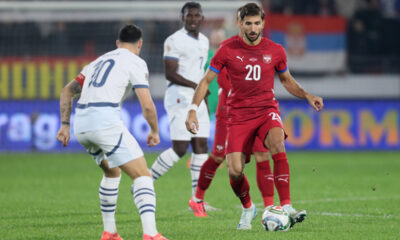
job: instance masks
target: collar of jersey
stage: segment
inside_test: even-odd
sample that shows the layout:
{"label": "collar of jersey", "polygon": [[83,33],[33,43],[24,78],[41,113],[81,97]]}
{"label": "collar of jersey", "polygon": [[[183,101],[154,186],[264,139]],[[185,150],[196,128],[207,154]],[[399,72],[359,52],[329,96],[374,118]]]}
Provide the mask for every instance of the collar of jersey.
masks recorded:
{"label": "collar of jersey", "polygon": [[190,34],[185,28],[184,26],[182,29],[185,34],[192,38],[196,40],[199,40],[200,36],[200,31],[199,33],[199,37],[197,38]]}

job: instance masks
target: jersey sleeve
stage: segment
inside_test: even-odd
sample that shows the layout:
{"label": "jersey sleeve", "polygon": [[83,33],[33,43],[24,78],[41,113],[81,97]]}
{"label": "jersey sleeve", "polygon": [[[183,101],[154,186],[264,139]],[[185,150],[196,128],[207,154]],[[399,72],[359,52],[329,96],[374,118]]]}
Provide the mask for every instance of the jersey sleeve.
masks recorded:
{"label": "jersey sleeve", "polygon": [[81,87],[83,86],[85,79],[87,75],[88,69],[88,65],[84,67],[78,76],[76,76],[75,80],[79,83]]}
{"label": "jersey sleeve", "polygon": [[287,69],[287,58],[286,53],[284,49],[281,45],[277,45],[279,46],[279,53],[278,60],[275,66],[275,70],[279,73],[284,73]]}
{"label": "jersey sleeve", "polygon": [[170,36],[170,37],[167,38],[164,43],[164,51],[163,55],[164,59],[169,59],[177,61],[179,61],[180,53],[179,45],[177,41],[177,40]]}
{"label": "jersey sleeve", "polygon": [[149,88],[149,74],[147,66],[147,65],[144,61],[137,64],[134,65],[137,65],[133,69],[131,73],[132,77],[131,78],[132,89],[139,88]]}
{"label": "jersey sleeve", "polygon": [[226,48],[223,46],[221,46],[216,52],[212,59],[210,63],[209,69],[219,74],[224,67],[225,65],[225,56],[228,55],[224,52],[226,52]]}

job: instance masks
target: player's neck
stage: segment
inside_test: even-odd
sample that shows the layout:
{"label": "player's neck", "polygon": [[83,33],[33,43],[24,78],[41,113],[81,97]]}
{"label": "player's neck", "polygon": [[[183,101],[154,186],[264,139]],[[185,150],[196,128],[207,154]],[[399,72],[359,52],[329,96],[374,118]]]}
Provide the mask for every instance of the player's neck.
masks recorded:
{"label": "player's neck", "polygon": [[199,32],[195,31],[188,31],[185,27],[185,29],[187,32],[187,34],[197,39],[198,39],[199,35]]}
{"label": "player's neck", "polygon": [[127,50],[136,55],[139,55],[139,48],[138,50],[137,46],[131,44],[127,44],[125,45],[120,45],[119,48],[127,49]]}
{"label": "player's neck", "polygon": [[258,45],[261,41],[261,40],[262,39],[260,35],[255,41],[251,41],[244,35],[243,34],[242,38],[245,43],[250,46],[254,46]]}

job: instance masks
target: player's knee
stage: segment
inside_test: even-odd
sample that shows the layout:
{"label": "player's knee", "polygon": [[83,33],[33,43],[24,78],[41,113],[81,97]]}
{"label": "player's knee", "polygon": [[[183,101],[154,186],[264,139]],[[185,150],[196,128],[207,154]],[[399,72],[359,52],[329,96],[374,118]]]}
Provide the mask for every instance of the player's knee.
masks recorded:
{"label": "player's knee", "polygon": [[283,141],[274,141],[269,143],[269,149],[271,152],[273,154],[281,152],[284,152],[285,150],[285,146]]}
{"label": "player's knee", "polygon": [[269,159],[269,153],[267,152],[254,152],[255,161],[257,162],[261,162],[268,161]]}
{"label": "player's knee", "polygon": [[196,142],[193,146],[192,144],[193,150],[193,152],[197,154],[201,154],[209,152],[208,151],[208,145],[206,140],[204,141],[200,141]]}
{"label": "player's knee", "polygon": [[240,179],[242,175],[243,169],[242,169],[238,167],[229,167],[228,171],[229,175],[229,176],[232,180],[236,180]]}
{"label": "player's knee", "polygon": [[187,150],[187,147],[181,146],[174,146],[173,149],[174,151],[180,158],[184,156]]}
{"label": "player's knee", "polygon": [[119,177],[121,175],[121,171],[120,168],[117,167],[113,168],[106,168],[102,167],[104,174],[106,177],[113,178]]}
{"label": "player's knee", "polygon": [[226,158],[222,157],[215,156],[214,155],[212,156],[215,161],[217,164],[221,164],[224,160]]}
{"label": "player's knee", "polygon": [[230,179],[235,180],[233,181],[238,180],[242,177],[242,172],[233,171],[229,171],[229,175]]}

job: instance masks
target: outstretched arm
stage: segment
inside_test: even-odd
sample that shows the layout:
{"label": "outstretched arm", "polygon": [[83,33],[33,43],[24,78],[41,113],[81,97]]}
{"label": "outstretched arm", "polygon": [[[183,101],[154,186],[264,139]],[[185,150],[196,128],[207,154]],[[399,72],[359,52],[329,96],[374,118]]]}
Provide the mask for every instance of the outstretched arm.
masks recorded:
{"label": "outstretched arm", "polygon": [[57,134],[57,135],[56,139],[62,143],[64,147],[67,146],[70,138],[70,118],[72,109],[73,99],[75,95],[79,94],[82,90],[81,86],[78,81],[74,79],[63,88],[61,92],[60,99],[60,108],[61,126]]}
{"label": "outstretched arm", "polygon": [[148,146],[153,146],[158,145],[160,141],[159,134],[157,115],[156,109],[153,101],[151,97],[150,92],[148,88],[135,88],[135,92],[138,98],[141,105],[143,115],[146,120],[150,126],[151,131],[148,135],[147,142]]}
{"label": "outstretched arm", "polygon": [[196,134],[197,131],[199,127],[196,114],[196,111],[201,102],[204,98],[205,97],[208,90],[209,85],[217,75],[218,74],[213,71],[209,70],[208,69],[205,75],[200,82],[196,89],[192,100],[192,104],[187,116],[186,124],[187,130],[194,134]]}
{"label": "outstretched arm", "polygon": [[278,75],[281,82],[288,92],[295,96],[300,98],[307,99],[307,100],[312,107],[317,111],[318,111],[322,110],[323,106],[323,99],[320,97],[312,95],[305,91],[300,85],[293,77],[290,73],[289,70],[284,71],[286,72],[281,73]]}

